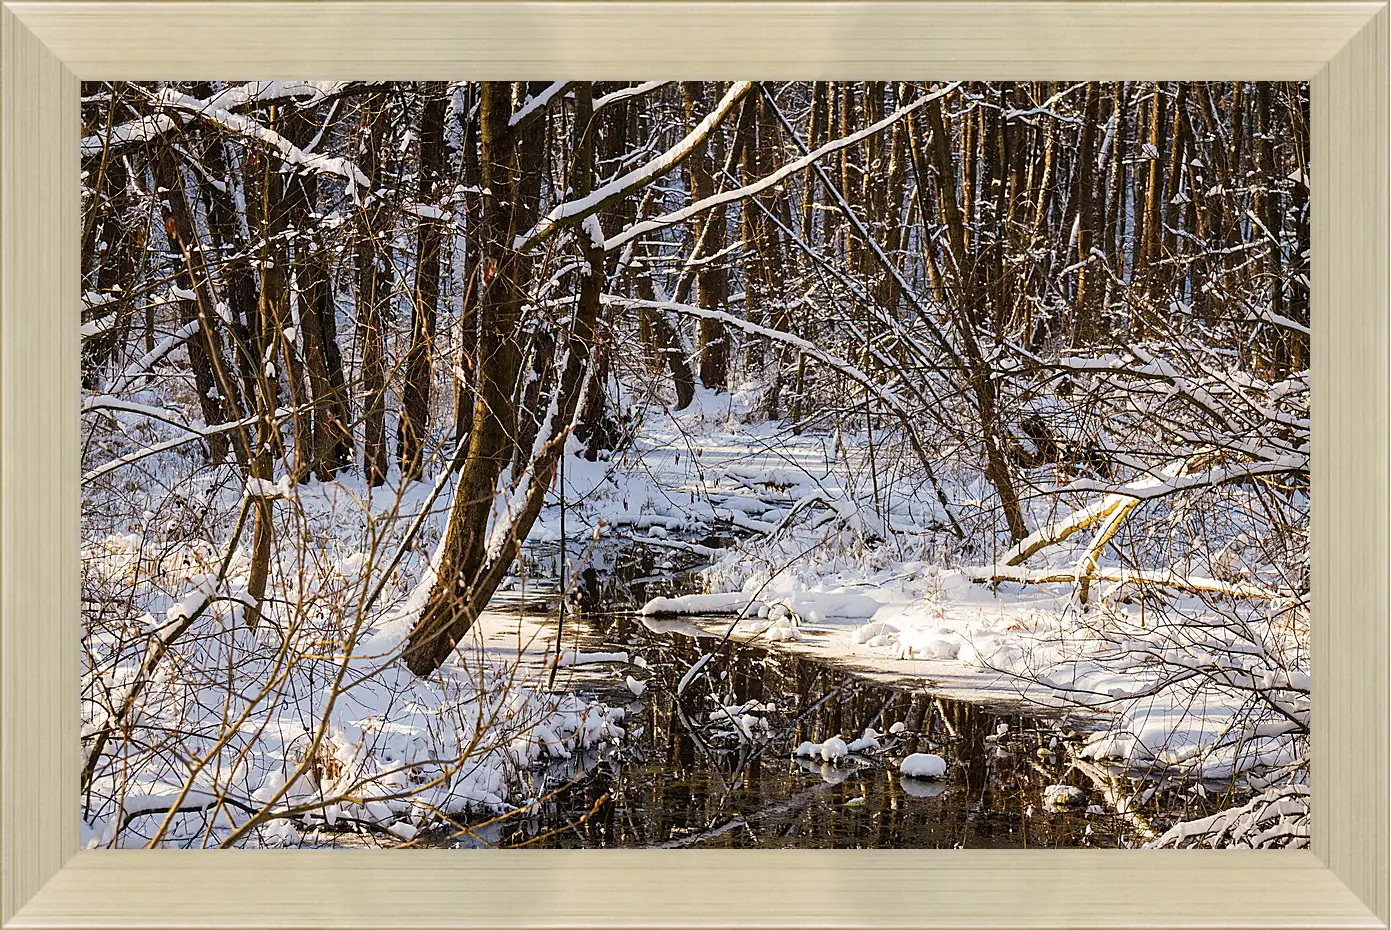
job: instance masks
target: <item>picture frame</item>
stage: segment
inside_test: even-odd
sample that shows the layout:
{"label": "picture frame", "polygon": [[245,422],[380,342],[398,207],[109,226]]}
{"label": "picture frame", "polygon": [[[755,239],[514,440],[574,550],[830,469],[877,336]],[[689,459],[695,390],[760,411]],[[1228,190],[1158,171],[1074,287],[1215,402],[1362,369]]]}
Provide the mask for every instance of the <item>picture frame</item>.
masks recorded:
{"label": "picture frame", "polygon": [[[1391,917],[1391,767],[1388,617],[1391,613],[1391,328],[1388,324],[1388,126],[1388,4],[1281,0],[1273,2],[757,2],[306,2],[0,2],[0,923],[4,926],[817,926],[1386,926]],[[79,80],[226,77],[230,75],[409,79],[709,77],[1283,79],[1312,81],[1313,545],[1313,838],[1309,851],[691,851],[675,854],[629,851],[183,852],[78,850],[78,199]]]}

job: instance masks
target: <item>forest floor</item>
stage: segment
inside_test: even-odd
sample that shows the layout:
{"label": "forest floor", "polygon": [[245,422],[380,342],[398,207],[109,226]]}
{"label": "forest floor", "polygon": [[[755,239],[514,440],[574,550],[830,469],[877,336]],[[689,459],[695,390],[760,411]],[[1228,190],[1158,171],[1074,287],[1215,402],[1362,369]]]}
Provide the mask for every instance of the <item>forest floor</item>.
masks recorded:
{"label": "forest floor", "polygon": [[[656,574],[684,577],[686,591],[633,604],[650,630],[691,624],[976,703],[1073,710],[1103,723],[1077,753],[1078,764],[1181,776],[1202,791],[1242,770],[1254,790],[1298,760],[1297,737],[1247,708],[1251,689],[1181,672],[1250,649],[1252,674],[1279,675],[1307,688],[1307,665],[1288,669],[1258,651],[1281,614],[1267,602],[1147,592],[1100,582],[1089,604],[1079,603],[1075,584],[981,583],[996,553],[981,553],[972,566],[941,527],[946,515],[934,486],[879,463],[900,460],[858,433],[793,428],[754,416],[755,394],[704,392],[680,414],[655,406],[630,424],[631,443],[606,461],[565,456],[565,507],[551,503],[534,526],[520,570],[454,657],[431,681],[417,680],[394,658],[428,588],[430,556],[445,526],[450,484],[367,487],[356,475],[298,488],[291,523],[308,545],[278,554],[277,591],[255,631],[245,624],[245,554],[236,553],[221,584],[213,578],[218,549],[245,493],[230,467],[207,470],[188,447],[143,462],[158,482],[143,482],[135,473],[89,499],[84,559],[88,613],[83,723],[88,734],[103,728],[140,675],[140,652],[198,614],[177,645],[178,668],[143,683],[141,721],[186,737],[181,751],[207,759],[190,778],[173,757],[129,739],[112,750],[93,781],[84,816],[84,843],[142,845],[153,837],[183,845],[225,842],[244,818],[215,798],[231,794],[249,810],[268,805],[279,813],[245,839],[260,845],[314,844],[346,823],[391,842],[407,841],[438,816],[504,812],[536,802],[516,780],[529,766],[624,738],[623,708],[595,699],[575,667],[595,662],[587,675],[631,676],[636,657],[562,652],[556,678],[556,632],[507,605],[555,589],[562,524],[573,588],[587,571],[612,574],[624,554],[640,553]],[[990,497],[984,487],[947,476],[941,486],[958,520],[978,519]],[[380,567],[419,515],[419,532],[364,615],[365,567]],[[1075,565],[1085,542],[1040,552],[1037,569]],[[134,500],[140,523],[96,532],[104,507],[126,513]],[[144,605],[134,627],[93,606],[123,600]],[[159,440],[140,413],[117,413],[139,444]],[[1035,526],[1066,515],[1067,506],[1040,499],[1031,506]],[[169,500],[201,513],[197,534],[182,534]],[[354,641],[347,654],[314,644]],[[270,698],[252,685],[280,682]]]}

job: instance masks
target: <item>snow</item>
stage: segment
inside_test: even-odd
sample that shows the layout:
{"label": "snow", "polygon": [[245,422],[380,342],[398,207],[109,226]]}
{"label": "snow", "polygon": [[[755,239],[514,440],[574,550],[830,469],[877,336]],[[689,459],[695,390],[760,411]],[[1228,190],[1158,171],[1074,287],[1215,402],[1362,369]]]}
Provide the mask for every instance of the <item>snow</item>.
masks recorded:
{"label": "snow", "polygon": [[631,655],[625,651],[596,651],[594,652],[571,652],[563,653],[559,658],[559,666],[566,667],[586,664],[607,663],[629,664]]}
{"label": "snow", "polygon": [[[1114,567],[1103,561],[1093,572],[1094,597],[1084,610],[1076,602],[1077,562],[1093,539],[1075,544],[1068,533],[1106,519],[1135,499],[1127,495],[1104,495],[1069,506],[1040,504],[1039,533],[1015,548],[1004,547],[994,565],[947,567],[900,544],[897,550],[876,541],[879,516],[865,502],[865,478],[855,485],[856,459],[832,461],[822,439],[739,420],[737,395],[722,400],[701,393],[670,435],[650,427],[638,438],[644,478],[669,487],[700,487],[701,496],[670,511],[604,513],[611,525],[666,525],[747,509],[775,528],[711,553],[703,593],[652,598],[641,608],[643,617],[681,616],[712,633],[765,642],[824,661],[842,662],[886,680],[928,682],[935,692],[953,697],[1036,707],[1095,707],[1100,736],[1081,750],[1083,758],[1141,766],[1176,766],[1198,777],[1212,777],[1292,759],[1296,753],[1293,728],[1244,736],[1223,731],[1245,700],[1244,692],[1182,674],[1169,684],[1159,677],[1165,668],[1204,667],[1203,653],[1229,647],[1192,641],[1196,630],[1211,638],[1222,613],[1233,613],[1256,630],[1285,608],[1293,594],[1267,582],[1224,581],[1202,573]],[[932,497],[903,495],[881,509],[898,532],[928,524],[940,515]],[[1160,624],[1126,594],[1140,584],[1164,585],[1180,620]],[[1282,677],[1275,657],[1252,654],[1253,686],[1307,687],[1307,672],[1297,667]],[[658,500],[659,493],[621,484],[615,495]],[[1162,473],[1127,484],[1160,487]],[[1005,566],[1016,555],[1044,567]],[[1242,598],[1225,604],[1208,603],[1213,594]],[[819,760],[821,743],[806,746]],[[1016,581],[998,580],[1008,570]],[[1167,665],[1153,666],[1156,653]]]}
{"label": "snow", "polygon": [[832,736],[821,744],[819,752],[820,758],[825,762],[835,764],[846,758],[849,754],[849,750],[845,741],[838,736]]}
{"label": "snow", "polygon": [[400,207],[402,211],[416,216],[422,219],[441,221],[450,220],[451,214],[437,206],[418,202],[407,202]]}
{"label": "snow", "polygon": [[[792,754],[795,759],[817,760],[832,766],[841,766],[849,764],[852,756],[878,752],[880,748],[877,733],[871,729],[867,729],[861,737],[848,742],[839,735],[834,735],[821,742],[804,741],[794,749]],[[766,711],[771,712],[774,708],[769,707]]]}
{"label": "snow", "polygon": [[905,777],[917,779],[941,779],[947,771],[946,761],[940,756],[926,753],[913,753],[903,759],[899,764],[900,771]]}
{"label": "snow", "polygon": [[84,158],[97,155],[109,149],[114,149],[127,144],[144,142],[157,137],[179,125],[172,118],[163,114],[154,114],[115,126],[108,132],[82,138],[79,151]]}
{"label": "snow", "polygon": [[584,218],[581,223],[581,230],[591,247],[603,250],[605,243],[602,226],[597,215],[591,215]]}
{"label": "snow", "polygon": [[1177,824],[1156,840],[1153,846],[1166,847],[1307,848],[1310,840],[1308,789],[1306,785],[1296,784],[1290,786],[1266,790],[1242,805],[1202,818]]}
{"label": "snow", "polygon": [[252,477],[246,478],[246,493],[248,497],[270,500],[290,498],[293,494],[294,484],[289,475],[284,475],[277,481]]}
{"label": "snow", "polygon": [[200,323],[195,319],[163,339],[133,364],[119,377],[114,381],[107,392],[112,395],[120,395],[131,389],[141,377],[150,372],[154,365],[166,356],[174,349],[199,331]]}
{"label": "snow", "polygon": [[[984,577],[1027,547],[1003,548],[992,565],[948,567],[915,542],[942,513],[933,495],[897,490],[876,504],[860,459],[863,437],[846,432],[839,438],[746,419],[757,394],[699,392],[688,411],[651,416],[638,433],[629,459],[591,462],[571,454],[565,472],[570,537],[673,546],[723,525],[742,534],[726,548],[688,545],[707,559],[702,592],[648,599],[637,616],[650,628],[756,639],[826,662],[851,664],[863,675],[931,687],[938,694],[1021,705],[1096,708],[1098,729],[1078,751],[1078,760],[1221,777],[1297,761],[1298,733],[1270,722],[1238,732],[1230,728],[1245,692],[1162,680],[1163,668],[1199,668],[1243,644],[1238,637],[1219,638],[1218,608],[1258,631],[1283,609],[1278,599],[1209,604],[1203,592],[1173,590],[1170,599],[1179,619],[1162,624],[1124,594],[1150,570],[1098,567],[1095,600],[1083,610],[1075,601],[1076,561],[1091,541],[1058,540],[1060,528],[1115,507],[1080,494],[1053,506],[1041,501],[1032,523],[1054,540],[1028,554],[1028,584]],[[362,680],[335,704],[326,741],[342,765],[390,794],[395,761],[431,757],[474,739],[468,715],[490,705],[486,683],[506,680],[519,660],[537,677],[554,668],[620,666],[609,672],[627,693],[641,698],[648,686],[621,667],[643,668],[645,659],[626,651],[553,650],[535,627],[513,627],[505,646],[491,612],[474,645],[437,683],[417,683],[389,662],[433,580],[428,563],[413,561],[348,664]],[[483,738],[484,755],[421,799],[444,810],[503,810],[517,802],[514,772],[596,743],[623,739],[620,712],[529,688],[524,675],[507,725]],[[448,480],[369,490],[357,479],[293,486],[283,477],[245,482],[247,495],[290,496],[330,544],[323,577],[355,578],[368,556],[345,531],[364,511],[418,514],[427,551],[438,552]],[[896,745],[871,728],[853,740],[837,734],[798,746],[794,754],[829,783],[845,779],[849,760],[873,759]],[[1295,715],[1307,712],[1308,668],[1256,650],[1246,659],[1252,686],[1270,689]],[[420,811],[400,811],[345,801],[334,815],[389,831],[397,822],[420,826]],[[732,703],[707,713],[750,740],[768,723],[758,705]],[[276,721],[254,753],[257,770],[313,733]],[[900,785],[916,797],[939,791],[918,772],[946,770],[921,752],[902,761]],[[153,616],[187,618],[204,606],[193,579]],[[111,554],[86,556],[116,573],[126,571],[140,538],[108,541]],[[236,585],[227,601],[209,600],[199,623],[235,629]],[[168,411],[137,395],[115,414],[145,421]],[[537,543],[559,540],[558,514],[547,506],[532,531]],[[706,653],[684,673],[678,693],[703,674],[714,654]],[[286,777],[278,805],[315,786]],[[167,794],[173,783],[151,778],[137,785],[144,795]],[[236,648],[267,656],[242,631]],[[248,798],[263,781],[243,767]],[[175,817],[191,830],[205,815],[191,812]],[[1174,580],[1207,578],[1187,566]],[[892,738],[907,732],[901,720],[888,728]],[[259,841],[288,842],[289,833]]]}
{"label": "snow", "polygon": [[668,81],[646,81],[627,88],[623,88],[594,99],[593,110],[597,112],[608,105],[641,96],[668,84]]}
{"label": "snow", "polygon": [[[111,330],[120,317],[115,313],[109,313],[104,316],[95,318],[83,323],[80,328],[80,335],[83,340],[102,334]],[[105,295],[88,292],[83,295],[82,306],[84,310],[96,309],[112,302],[116,299],[113,295]]]}
{"label": "snow", "polygon": [[[127,718],[137,735],[147,725],[166,730],[217,722],[224,708],[247,717],[211,766],[185,780],[177,760],[146,752],[140,743],[114,742],[98,771],[83,831],[84,845],[143,845],[168,817],[163,845],[198,844],[211,828],[215,843],[228,837],[244,817],[236,803],[279,811],[322,797],[329,802],[305,818],[278,819],[240,842],[265,846],[297,845],[316,826],[351,823],[403,842],[445,813],[503,813],[523,800],[524,771],[534,764],[625,739],[621,710],[568,693],[548,694],[544,687],[557,653],[553,628],[522,624],[499,612],[484,613],[457,657],[428,682],[412,676],[394,659],[409,619],[413,572],[392,588],[400,600],[375,613],[350,652],[320,648],[287,671],[288,712],[226,685],[226,668],[235,667],[252,679],[273,672],[286,635],[303,636],[272,601],[263,606],[263,621],[256,632],[242,622],[247,562],[236,557],[227,583],[214,582],[219,553],[210,547],[206,552],[180,551],[155,568],[174,592],[149,601],[151,641],[168,650],[181,669],[176,676],[157,670],[144,689],[140,714]],[[352,529],[365,530],[361,510],[415,512],[430,498],[428,485],[371,489],[346,474],[338,483],[288,486],[283,479],[224,489],[230,514],[235,493],[293,492],[294,506],[325,548],[309,590],[327,592],[344,583],[353,585],[370,555]],[[93,734],[122,700],[141,655],[129,655],[120,641],[96,641],[88,654],[100,662],[93,670],[114,683],[84,696],[84,728]],[[142,535],[131,533],[109,536],[83,552],[91,583],[99,585],[125,577],[142,561]],[[443,528],[443,504],[423,511],[430,539]],[[297,761],[318,734],[322,762],[305,768]],[[626,654],[580,653],[582,661],[626,661]],[[435,783],[423,787],[405,778],[419,764]],[[214,814],[203,798],[230,797],[233,805]],[[333,698],[328,688],[338,669],[346,673],[346,686]],[[398,800],[403,789],[415,795],[409,804]],[[166,811],[180,795],[179,810],[171,816]],[[312,611],[324,594],[304,602]],[[440,768],[437,760],[460,759]]]}
{"label": "snow", "polygon": [[347,82],[295,81],[283,81],[267,80],[229,86],[207,99],[208,106],[213,109],[232,110],[250,105],[292,98],[305,105],[312,105],[344,92],[349,86]]}
{"label": "snow", "polygon": [[1042,797],[1044,807],[1049,810],[1067,810],[1077,808],[1085,804],[1086,793],[1078,787],[1061,784],[1045,785]]}
{"label": "snow", "polygon": [[682,614],[743,613],[751,606],[750,600],[741,591],[719,594],[697,594],[672,597],[653,597],[641,609],[641,613],[646,616],[656,616]]}
{"label": "snow", "polygon": [[391,834],[404,841],[408,842],[414,839],[418,832],[417,828],[407,822],[401,821],[397,821],[390,824],[387,829]]}
{"label": "snow", "polygon": [[881,748],[877,732],[868,727],[860,737],[848,743],[846,748],[848,752],[854,754],[872,752],[878,752]]}

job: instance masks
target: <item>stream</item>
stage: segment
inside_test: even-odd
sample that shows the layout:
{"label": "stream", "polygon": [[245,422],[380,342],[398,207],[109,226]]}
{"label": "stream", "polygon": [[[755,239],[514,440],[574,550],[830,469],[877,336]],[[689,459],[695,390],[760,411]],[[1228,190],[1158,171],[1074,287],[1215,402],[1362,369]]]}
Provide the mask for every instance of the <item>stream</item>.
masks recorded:
{"label": "stream", "polygon": [[[594,619],[592,650],[620,648],[647,657],[642,699],[634,698],[620,675],[595,673],[591,694],[627,708],[628,742],[536,774],[547,785],[562,785],[529,816],[503,826],[500,845],[575,847],[925,848],[1116,845],[1114,824],[1079,811],[1045,812],[1041,798],[1042,786],[1061,781],[1062,753],[1046,749],[1057,736],[1049,722],[936,698],[925,692],[868,682],[822,663],[748,644],[655,630],[632,616]],[[869,726],[880,732],[884,752],[855,754],[837,765],[791,756],[803,740],[820,741],[838,733],[850,741]],[[943,754],[950,766],[944,781],[927,781],[900,776],[892,760],[914,751]],[[715,650],[702,675],[676,700],[680,678],[707,649]],[[740,727],[740,715],[719,709],[755,701],[752,717],[768,724]]]}
{"label": "stream", "polygon": [[[551,687],[624,709],[623,741],[530,770],[522,794],[537,800],[513,814],[483,819],[424,845],[553,848],[1036,848],[1134,846],[1154,835],[1142,816],[1117,812],[1127,794],[1142,789],[1166,811],[1195,817],[1193,786],[1148,782],[1146,776],[1075,761],[1071,754],[1098,720],[1009,704],[950,699],[925,688],[922,680],[866,674],[814,655],[723,636],[729,617],[650,617],[635,610],[651,596],[689,593],[695,581],[691,571],[667,561],[666,570],[650,575],[651,563],[586,571],[561,623],[554,591],[541,586],[502,595],[491,608],[511,615],[515,626],[498,640],[516,643],[517,624],[541,632],[553,647],[557,626],[567,660]],[[832,764],[794,754],[800,744],[840,736],[849,744],[869,729],[880,744]],[[946,759],[947,773],[936,781],[901,776],[898,765],[909,753],[932,753]],[[1223,800],[1223,786],[1199,793],[1207,810]],[[547,661],[545,648],[535,657],[536,675]]]}
{"label": "stream", "polygon": [[[620,743],[531,770],[528,794],[539,799],[523,812],[482,822],[442,843],[459,846],[622,848],[949,848],[1108,847],[1121,845],[1129,827],[1068,764],[1065,741],[1080,739],[1064,718],[947,699],[911,684],[872,680],[823,660],[711,633],[729,618],[657,618],[595,605],[608,599],[590,595],[585,610],[568,613],[562,635],[566,655],[578,653],[581,663],[561,670],[554,687],[624,708],[627,737]],[[880,749],[853,753],[835,765],[793,754],[802,741],[820,742],[838,734],[848,742],[875,730]],[[940,781],[901,776],[897,762],[914,751],[945,757],[949,769]],[[552,630],[556,622],[555,599],[531,596],[504,607]],[[1065,807],[1045,802],[1045,787],[1062,783],[1084,789]],[[629,604],[671,589],[666,585],[623,591]],[[697,675],[690,668],[708,655]]]}

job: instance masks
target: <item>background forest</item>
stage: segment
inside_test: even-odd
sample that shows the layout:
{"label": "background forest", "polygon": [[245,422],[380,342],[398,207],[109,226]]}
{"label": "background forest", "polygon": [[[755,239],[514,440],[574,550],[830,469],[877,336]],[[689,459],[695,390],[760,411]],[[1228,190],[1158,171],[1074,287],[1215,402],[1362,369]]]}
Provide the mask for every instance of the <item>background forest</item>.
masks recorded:
{"label": "background forest", "polygon": [[[353,830],[400,842],[526,809],[553,788],[526,777],[547,759],[625,742],[624,707],[554,676],[583,657],[551,645],[538,681],[480,631],[511,590],[562,591],[555,624],[595,603],[642,608],[641,615],[743,616],[776,650],[828,631],[836,657],[874,656],[930,683],[961,669],[1036,706],[1085,710],[1090,732],[1065,754],[1137,840],[1176,845],[1300,845],[1308,840],[1308,86],[1272,83],[556,82],[251,82],[84,84],[83,251],[84,838],[92,845],[294,845]],[[742,747],[778,730],[778,712],[710,686]],[[631,562],[684,574],[689,590],[617,593],[605,580]],[[711,664],[708,652],[679,670],[675,702]],[[838,752],[800,716],[794,722],[830,766]],[[903,747],[874,735],[859,754],[885,762]],[[638,699],[654,677],[635,664],[620,672]]]}

